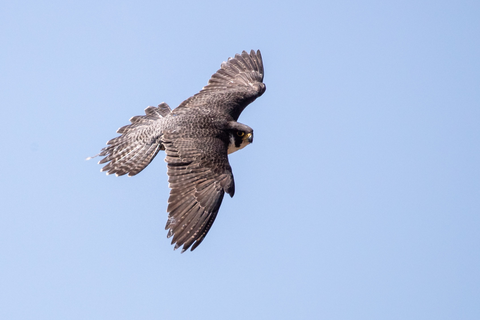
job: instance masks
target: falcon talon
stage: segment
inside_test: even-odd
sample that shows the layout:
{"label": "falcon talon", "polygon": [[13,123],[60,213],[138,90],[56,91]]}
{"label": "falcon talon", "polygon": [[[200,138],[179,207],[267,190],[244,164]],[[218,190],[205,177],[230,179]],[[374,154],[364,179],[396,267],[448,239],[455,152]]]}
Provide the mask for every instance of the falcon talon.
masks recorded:
{"label": "falcon talon", "polygon": [[108,141],[106,146],[97,156],[105,157],[98,164],[106,164],[101,170],[109,174],[134,176],[143,170],[153,160],[160,150],[164,150],[166,154],[167,170],[170,193],[167,210],[169,214],[166,225],[167,237],[173,237],[174,250],[183,246],[182,253],[188,249],[192,251],[202,242],[212,226],[217,215],[225,193],[233,197],[235,189],[233,173],[228,160],[228,155],[245,147],[253,142],[253,129],[237,121],[242,111],[251,103],[265,92],[263,60],[260,51],[251,50],[249,54],[245,51],[222,63],[220,68],[210,79],[207,85],[198,93],[184,101],[173,111],[164,101],[156,107],[150,106],[145,109],[145,115],[130,118],[131,124],[122,127],[117,130],[121,135]]}

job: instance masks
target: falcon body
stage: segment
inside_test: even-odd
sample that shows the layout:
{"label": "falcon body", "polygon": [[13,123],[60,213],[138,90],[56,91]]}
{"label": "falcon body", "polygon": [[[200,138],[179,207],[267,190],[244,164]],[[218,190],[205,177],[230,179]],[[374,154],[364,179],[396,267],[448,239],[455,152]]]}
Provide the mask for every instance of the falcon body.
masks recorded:
{"label": "falcon body", "polygon": [[263,82],[264,69],[260,51],[248,53],[244,51],[222,64],[220,69],[212,76],[207,85],[198,93],[183,102],[172,111],[165,102],[156,107],[145,108],[145,115],[132,117],[129,124],[117,130],[121,135],[107,142],[107,146],[97,156],[105,157],[98,163],[106,164],[101,170],[110,174],[134,176],[145,168],[162,149],[166,152],[167,171],[170,190],[167,210],[169,214],[165,229],[169,231],[166,237],[173,237],[172,242],[176,249],[183,246],[182,252],[190,248],[194,250],[204,239],[216,217],[225,193],[233,197],[235,188],[233,175],[228,159],[229,154],[241,149],[253,141],[253,129],[237,121],[244,108],[264,93],[266,88]]}

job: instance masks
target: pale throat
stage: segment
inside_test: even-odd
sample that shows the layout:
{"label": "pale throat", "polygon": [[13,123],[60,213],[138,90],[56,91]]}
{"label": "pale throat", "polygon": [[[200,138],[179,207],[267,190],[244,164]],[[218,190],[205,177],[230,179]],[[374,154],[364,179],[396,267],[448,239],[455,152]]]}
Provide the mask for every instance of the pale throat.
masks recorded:
{"label": "pale throat", "polygon": [[228,147],[228,154],[234,153],[235,152],[241,149],[242,149],[250,143],[246,140],[242,140],[242,141],[239,147],[236,147],[235,142],[235,137],[232,135],[230,135],[230,139]]}

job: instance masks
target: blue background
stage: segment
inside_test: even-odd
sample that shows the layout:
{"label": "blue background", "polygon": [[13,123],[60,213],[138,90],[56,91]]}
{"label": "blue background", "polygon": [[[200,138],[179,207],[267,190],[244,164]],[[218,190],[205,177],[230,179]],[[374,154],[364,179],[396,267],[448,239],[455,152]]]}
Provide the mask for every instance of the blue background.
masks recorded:
{"label": "blue background", "polygon": [[[176,1],[3,1],[0,5],[1,176],[0,193],[0,319],[480,319],[480,1]],[[99,151],[132,116],[142,114],[145,107],[165,101],[173,107],[200,90],[224,60],[243,50],[260,49],[264,57],[266,93],[246,109],[239,120],[255,129],[255,143],[229,157],[236,179],[236,197],[226,197],[214,226],[200,247],[194,252],[173,251],[164,229],[169,190],[162,152],[146,170],[132,178],[103,175],[95,161],[84,161]]]}

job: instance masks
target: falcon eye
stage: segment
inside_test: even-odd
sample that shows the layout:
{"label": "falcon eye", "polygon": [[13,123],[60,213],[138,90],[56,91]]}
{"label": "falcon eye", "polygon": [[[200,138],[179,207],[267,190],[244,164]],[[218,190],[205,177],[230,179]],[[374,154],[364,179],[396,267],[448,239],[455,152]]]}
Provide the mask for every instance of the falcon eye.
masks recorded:
{"label": "falcon eye", "polygon": [[240,137],[243,137],[245,134],[245,132],[237,131],[237,135]]}

